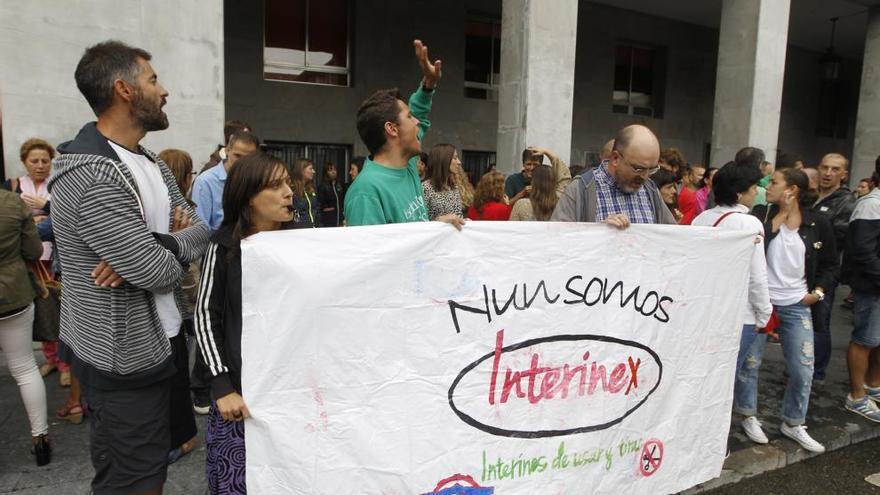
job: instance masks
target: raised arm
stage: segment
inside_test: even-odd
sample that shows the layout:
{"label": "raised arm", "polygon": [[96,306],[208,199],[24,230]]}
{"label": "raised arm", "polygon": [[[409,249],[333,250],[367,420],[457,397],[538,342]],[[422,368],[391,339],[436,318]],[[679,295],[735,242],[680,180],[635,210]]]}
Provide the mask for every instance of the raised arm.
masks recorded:
{"label": "raised arm", "polygon": [[433,92],[442,76],[442,64],[441,60],[437,60],[432,63],[428,56],[428,47],[419,40],[414,40],[413,43],[416,58],[420,66],[422,73],[422,79],[419,87],[411,96],[409,100],[409,105],[412,112],[420,121],[418,139],[421,140],[431,124],[428,118],[431,109],[432,103]]}
{"label": "raised arm", "polygon": [[547,156],[551,163],[551,167],[553,171],[556,182],[556,190],[557,196],[561,196],[572,179],[570,171],[567,165],[551,150],[542,148],[531,148],[536,152],[541,154]]}

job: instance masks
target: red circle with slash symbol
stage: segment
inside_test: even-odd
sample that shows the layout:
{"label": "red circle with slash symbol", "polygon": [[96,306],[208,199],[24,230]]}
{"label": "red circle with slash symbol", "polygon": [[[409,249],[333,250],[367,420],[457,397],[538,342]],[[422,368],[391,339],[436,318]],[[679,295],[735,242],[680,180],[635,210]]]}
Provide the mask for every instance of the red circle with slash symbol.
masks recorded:
{"label": "red circle with slash symbol", "polygon": [[654,439],[649,439],[644,445],[639,460],[639,468],[642,475],[646,477],[653,475],[660,467],[662,463],[664,448],[663,444],[660,440]]}

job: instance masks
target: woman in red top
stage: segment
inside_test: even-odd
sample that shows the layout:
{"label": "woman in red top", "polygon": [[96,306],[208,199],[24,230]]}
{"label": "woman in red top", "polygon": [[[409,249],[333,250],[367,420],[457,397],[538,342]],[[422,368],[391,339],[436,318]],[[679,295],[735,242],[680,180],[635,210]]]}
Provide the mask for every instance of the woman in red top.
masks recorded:
{"label": "woman in red top", "polygon": [[469,219],[474,220],[501,221],[507,221],[510,216],[512,208],[504,191],[505,182],[505,178],[503,174],[493,170],[482,176],[475,191],[473,205],[469,207],[467,215]]}

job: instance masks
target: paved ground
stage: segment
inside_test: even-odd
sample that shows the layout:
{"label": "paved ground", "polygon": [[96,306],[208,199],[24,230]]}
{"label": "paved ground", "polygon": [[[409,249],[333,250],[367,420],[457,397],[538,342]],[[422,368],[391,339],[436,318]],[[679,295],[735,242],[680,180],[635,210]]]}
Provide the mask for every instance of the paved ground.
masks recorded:
{"label": "paved ground", "polygon": [[[880,494],[880,439],[875,439],[820,456],[734,484],[727,485],[723,487],[706,493],[706,495],[760,495],[845,493],[849,495],[859,495]],[[865,480],[870,476],[874,484]]]}
{"label": "paved ground", "polygon": [[[30,451],[29,427],[17,387],[8,372],[5,362],[0,357],[0,494],[33,495],[76,495],[89,493],[89,483],[93,474],[88,452],[88,419],[84,420],[79,426],[54,419],[54,411],[66,401],[67,391],[58,385],[58,374],[54,373],[46,379],[50,418],[50,434],[53,444],[53,459],[49,465],[38,468]],[[197,416],[199,429],[199,444],[196,450],[169,467],[169,476],[164,493],[168,495],[195,494],[207,494],[204,472],[205,451],[203,445],[205,425],[204,417]],[[36,351],[37,359],[42,361],[42,352]]]}
{"label": "paved ground", "polygon": [[[16,385],[9,375],[5,364],[0,357],[0,494],[86,494],[92,473],[87,448],[87,421],[78,426],[51,420],[51,435],[54,446],[53,462],[46,467],[37,468],[29,451],[29,430]],[[730,445],[732,452],[721,477],[687,492],[692,493],[702,492],[787,466],[813,456],[779,434],[778,429],[784,382],[784,366],[780,345],[768,345],[760,377],[759,415],[771,440],[768,446],[757,446],[749,442],[742,433],[735,416],[731,428]],[[843,409],[847,381],[844,351],[852,324],[851,313],[835,307],[834,324],[834,354],[825,385],[814,387],[808,420],[809,431],[830,450],[846,448],[846,452],[856,449],[868,456],[874,451],[874,472],[880,471],[879,442],[873,441],[865,447],[849,447],[854,444],[880,436],[880,425],[875,425]],[[835,479],[839,470],[852,469],[854,473],[858,461],[849,461],[849,455],[828,453],[794,470],[780,470],[780,484],[773,489],[746,480],[716,494],[741,493],[830,493],[832,488],[846,489],[848,493],[876,493],[859,483],[855,484],[865,491],[855,491],[846,485],[829,482],[825,485],[799,484],[785,484],[785,479],[798,479],[802,470],[814,470]],[[170,467],[166,494],[206,494],[203,471],[205,453],[202,444],[204,421],[200,420],[200,443],[197,450]],[[66,391],[58,386],[56,373],[46,379],[51,417],[66,398]],[[755,480],[761,480],[770,475],[763,475]]]}

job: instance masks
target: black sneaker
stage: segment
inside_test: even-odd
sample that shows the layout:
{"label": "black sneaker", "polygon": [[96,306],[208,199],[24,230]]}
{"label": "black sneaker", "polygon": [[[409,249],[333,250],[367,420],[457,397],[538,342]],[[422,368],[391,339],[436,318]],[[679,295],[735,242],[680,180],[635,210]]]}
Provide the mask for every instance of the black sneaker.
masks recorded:
{"label": "black sneaker", "polygon": [[196,414],[203,415],[209,414],[211,402],[209,394],[205,393],[194,393],[193,396],[193,409]]}

